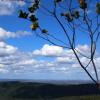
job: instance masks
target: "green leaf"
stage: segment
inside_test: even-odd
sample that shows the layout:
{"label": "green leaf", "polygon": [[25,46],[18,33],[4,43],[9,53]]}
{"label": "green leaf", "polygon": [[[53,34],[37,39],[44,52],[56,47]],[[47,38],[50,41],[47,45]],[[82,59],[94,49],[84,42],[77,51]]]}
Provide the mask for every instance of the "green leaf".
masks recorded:
{"label": "green leaf", "polygon": [[68,17],[67,20],[68,22],[72,22],[73,21],[73,17]]}
{"label": "green leaf", "polygon": [[62,16],[66,17],[64,18],[67,19],[68,22],[72,22],[73,20],[73,16],[68,12],[66,13],[61,13],[61,17]]}
{"label": "green leaf", "polygon": [[100,2],[97,2],[96,7],[99,8],[100,8]]}
{"label": "green leaf", "polygon": [[69,13],[65,13],[64,17],[65,16],[66,17],[70,17],[70,14]]}
{"label": "green leaf", "polygon": [[99,1],[96,5],[96,13],[100,15],[100,3]]}
{"label": "green leaf", "polygon": [[68,22],[72,22],[73,21],[73,17],[69,14],[71,13],[65,13],[65,16]]}
{"label": "green leaf", "polygon": [[28,13],[24,12],[21,10],[19,12],[19,16],[17,17],[27,19],[28,15]]}
{"label": "green leaf", "polygon": [[63,13],[59,14],[62,16],[65,16],[65,14]]}
{"label": "green leaf", "polygon": [[32,6],[34,10],[34,11],[38,9],[39,7],[39,0],[34,0],[34,2]]}
{"label": "green leaf", "polygon": [[35,16],[36,15],[32,15],[28,18],[30,18],[30,21],[34,22],[38,20]]}
{"label": "green leaf", "polygon": [[40,0],[34,0],[35,3],[38,7],[39,3]]}
{"label": "green leaf", "polygon": [[39,27],[38,22],[35,22],[29,27],[33,30],[35,30]]}
{"label": "green leaf", "polygon": [[87,2],[86,4],[85,0],[78,0],[79,4],[81,9],[86,9],[87,7]]}
{"label": "green leaf", "polygon": [[80,17],[79,11],[75,11],[72,16],[77,19]]}
{"label": "green leaf", "polygon": [[35,11],[34,7],[29,7],[28,10],[31,14],[32,13]]}
{"label": "green leaf", "polygon": [[46,35],[48,31],[45,29],[44,30],[43,28],[42,33],[46,33]]}

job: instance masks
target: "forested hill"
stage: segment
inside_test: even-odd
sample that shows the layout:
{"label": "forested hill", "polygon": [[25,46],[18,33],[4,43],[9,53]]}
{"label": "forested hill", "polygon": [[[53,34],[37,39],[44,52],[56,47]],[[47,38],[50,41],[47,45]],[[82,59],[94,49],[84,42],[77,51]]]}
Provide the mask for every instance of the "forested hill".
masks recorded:
{"label": "forested hill", "polygon": [[72,85],[56,85],[44,83],[40,83],[24,82],[19,82],[17,81],[11,82],[7,81],[9,82],[0,82],[0,97],[5,97],[20,98],[57,98],[67,96],[75,96],[90,95],[100,95],[100,91],[98,90],[94,84],[88,84]]}

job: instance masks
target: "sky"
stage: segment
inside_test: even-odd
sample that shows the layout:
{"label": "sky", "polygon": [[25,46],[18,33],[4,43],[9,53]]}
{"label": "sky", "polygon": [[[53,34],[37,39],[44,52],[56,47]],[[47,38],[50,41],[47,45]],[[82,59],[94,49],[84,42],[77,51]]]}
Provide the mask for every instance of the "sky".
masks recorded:
{"label": "sky", "polygon": [[[68,49],[65,49],[61,47],[55,46],[44,40],[37,37],[34,33],[29,27],[31,23],[22,19],[18,18],[18,12],[19,8],[24,9],[28,7],[28,6],[29,5],[22,1],[16,2],[18,1],[11,1],[3,0],[5,1],[0,0],[0,79],[45,79],[50,80],[48,79],[67,80],[86,80],[90,79],[78,63],[72,51]],[[58,24],[51,16],[45,17],[44,14],[45,12],[41,11],[39,15],[38,13],[37,16],[41,16],[40,18],[40,22],[42,25],[42,27],[46,27],[47,28],[52,32],[56,32],[57,37],[59,38],[63,38],[64,42],[66,42],[66,40],[64,34],[62,34],[62,30]],[[78,50],[82,53],[87,55],[88,56],[90,51],[89,44],[87,40],[88,39],[86,33],[79,35],[79,39],[78,37],[77,41],[76,49]],[[100,48],[98,43],[98,48],[96,54],[95,61],[98,71],[98,75],[100,72],[100,59],[99,52]],[[80,56],[80,60],[85,66],[88,62],[87,58],[83,57]],[[94,71],[92,65],[90,65],[88,69],[90,71],[91,75],[94,75]],[[47,2],[47,4],[49,8],[49,4]]]}

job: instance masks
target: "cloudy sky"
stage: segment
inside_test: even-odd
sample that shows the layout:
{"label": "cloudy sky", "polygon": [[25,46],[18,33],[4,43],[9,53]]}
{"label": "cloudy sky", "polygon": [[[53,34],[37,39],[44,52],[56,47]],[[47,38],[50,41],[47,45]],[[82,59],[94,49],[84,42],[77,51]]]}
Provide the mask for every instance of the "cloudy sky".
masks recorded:
{"label": "cloudy sky", "polygon": [[[0,79],[16,79],[14,78],[21,79],[62,79],[71,80],[75,79],[76,80],[80,79],[84,80],[89,78],[84,71],[80,66],[77,61],[71,50],[62,48],[62,47],[55,46],[46,41],[39,38],[30,30],[29,25],[30,27],[30,22],[18,18],[18,12],[19,8],[24,9],[28,6],[25,2],[21,1],[17,2],[18,1],[11,1],[3,0],[5,1],[0,0]],[[84,40],[78,39],[79,42],[75,48],[85,55],[89,56],[90,49],[89,48],[89,43],[87,42],[87,38],[86,34],[82,34],[78,36]],[[44,17],[43,11],[41,14],[40,12],[41,18],[41,23],[45,23],[46,24],[51,23],[45,27],[48,28],[52,31],[56,30],[56,34],[57,32],[59,39],[60,37],[62,32],[56,22],[52,18],[52,22],[49,17]],[[98,72],[99,74],[100,72],[100,61],[99,50],[100,48],[98,44],[98,48],[96,54],[95,61],[97,66]],[[85,66],[90,61],[86,58],[80,56],[80,60]],[[88,68],[88,69],[92,75],[95,75],[91,64]],[[45,22],[49,21],[48,22],[48,23]],[[61,37],[64,38],[64,36]],[[43,20],[46,19],[45,21]],[[44,24],[43,27],[45,26]]]}

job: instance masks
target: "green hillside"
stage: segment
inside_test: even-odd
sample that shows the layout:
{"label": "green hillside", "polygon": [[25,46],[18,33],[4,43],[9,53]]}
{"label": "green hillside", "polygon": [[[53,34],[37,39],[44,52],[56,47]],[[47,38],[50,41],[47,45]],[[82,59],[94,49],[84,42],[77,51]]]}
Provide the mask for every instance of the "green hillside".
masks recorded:
{"label": "green hillside", "polygon": [[0,100],[100,100],[100,91],[96,88],[94,84],[72,85],[56,85],[41,83],[32,83],[27,82],[23,83],[19,82],[0,82]]}

